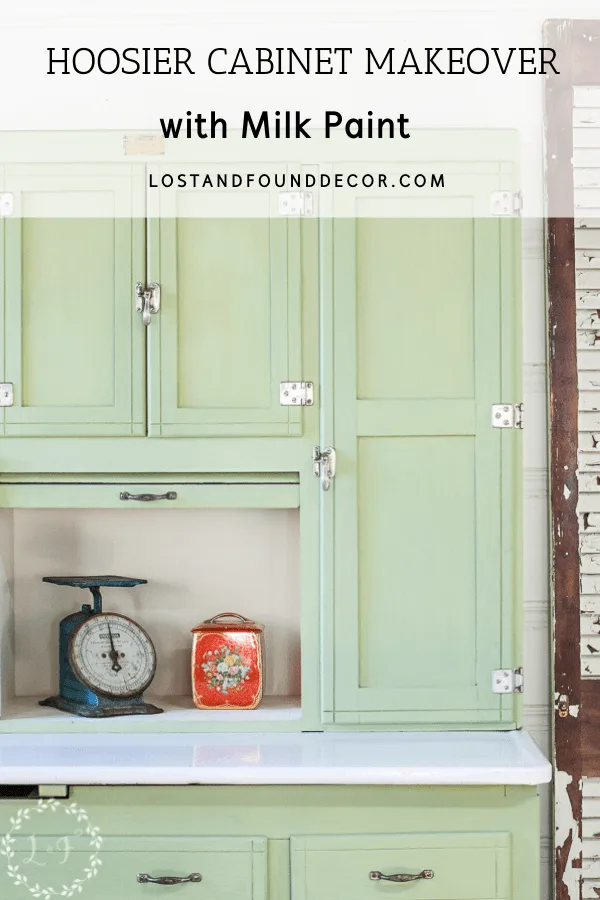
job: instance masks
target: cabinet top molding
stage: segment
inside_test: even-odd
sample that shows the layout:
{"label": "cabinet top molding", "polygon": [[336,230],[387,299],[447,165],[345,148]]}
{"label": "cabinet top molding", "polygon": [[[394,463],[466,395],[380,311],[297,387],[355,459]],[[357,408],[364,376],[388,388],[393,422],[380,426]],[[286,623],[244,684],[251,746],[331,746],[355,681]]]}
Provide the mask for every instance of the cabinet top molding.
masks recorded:
{"label": "cabinet top molding", "polygon": [[107,784],[219,784],[246,785],[272,784],[503,785],[535,785],[551,781],[551,766],[529,734],[523,731],[504,732],[404,733],[354,734],[349,733],[168,735],[137,736],[121,734],[53,735],[44,736],[44,753],[40,754],[39,736],[0,735],[0,784],[59,784],[82,785]]}

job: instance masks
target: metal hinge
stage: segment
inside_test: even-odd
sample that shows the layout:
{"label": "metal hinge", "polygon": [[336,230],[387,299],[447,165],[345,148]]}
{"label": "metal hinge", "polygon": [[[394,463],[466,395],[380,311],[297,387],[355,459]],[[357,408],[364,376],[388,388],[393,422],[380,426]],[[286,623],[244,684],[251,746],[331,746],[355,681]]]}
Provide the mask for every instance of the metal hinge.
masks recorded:
{"label": "metal hinge", "polygon": [[515,192],[511,191],[492,191],[490,195],[490,211],[492,216],[501,216],[505,217],[520,216],[523,208],[523,199],[520,191]]}
{"label": "metal hinge", "polygon": [[314,399],[314,386],[312,382],[282,382],[280,385],[280,405],[285,406],[309,406],[313,405]]}
{"label": "metal hinge", "polygon": [[514,405],[512,404],[498,404],[492,405],[492,426],[496,428],[512,428],[523,429],[524,406],[523,403]]}
{"label": "metal hinge", "polygon": [[12,383],[0,383],[0,407],[9,407],[13,406],[14,402],[14,391]]}
{"label": "metal hinge", "polygon": [[492,689],[493,693],[501,694],[506,693],[523,693],[524,685],[524,671],[522,666],[513,670],[505,669],[492,670]]}
{"label": "metal hinge", "polygon": [[320,477],[322,490],[328,491],[332,481],[336,474],[336,452],[334,448],[328,447],[321,451],[319,446],[313,447],[313,471],[315,476]]}
{"label": "metal hinge", "polygon": [[310,216],[313,214],[313,194],[310,192],[280,192],[278,199],[279,216],[295,217]]}
{"label": "metal hinge", "polygon": [[0,193],[0,217],[6,217],[11,216],[14,212],[14,194],[9,192]]}

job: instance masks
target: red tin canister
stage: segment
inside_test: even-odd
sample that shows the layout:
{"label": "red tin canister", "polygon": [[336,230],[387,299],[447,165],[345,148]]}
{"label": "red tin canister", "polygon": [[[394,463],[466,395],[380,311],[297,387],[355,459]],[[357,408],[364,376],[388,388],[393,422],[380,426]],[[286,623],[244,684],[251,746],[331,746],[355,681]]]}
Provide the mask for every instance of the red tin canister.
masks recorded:
{"label": "red tin canister", "polygon": [[264,626],[235,613],[223,613],[207,620],[193,629],[192,671],[193,698],[195,706],[201,709],[254,709],[260,704],[263,694],[264,664],[263,632]]}

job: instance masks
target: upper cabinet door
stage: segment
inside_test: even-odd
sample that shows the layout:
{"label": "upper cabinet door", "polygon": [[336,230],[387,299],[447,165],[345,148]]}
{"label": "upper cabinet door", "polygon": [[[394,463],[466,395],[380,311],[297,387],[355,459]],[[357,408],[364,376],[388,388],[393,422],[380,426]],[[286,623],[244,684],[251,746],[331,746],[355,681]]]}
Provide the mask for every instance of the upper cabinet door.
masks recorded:
{"label": "upper cabinet door", "polygon": [[476,217],[477,200],[499,187],[497,175],[467,175],[451,180],[457,194],[445,193],[446,218],[402,218],[406,202],[366,194],[356,200],[359,218],[333,220],[333,412],[337,473],[333,486],[335,531],[333,572],[335,643],[333,721],[341,723],[476,723],[514,721],[512,698],[503,699],[492,692],[492,670],[514,664],[511,613],[517,587],[518,532],[514,524],[515,460],[520,433],[492,428],[492,404],[520,401],[512,375],[516,294],[513,263],[514,222]]}
{"label": "upper cabinet door", "polygon": [[[278,216],[278,190],[216,187],[218,175],[245,174],[247,165],[186,166],[185,172],[200,172],[198,187],[194,188],[189,174],[184,188],[177,183],[182,167],[164,166],[149,169],[152,183],[159,184],[164,176],[173,176],[173,187],[148,188],[150,213],[149,280],[161,283],[161,311],[150,324],[150,434],[177,436],[280,436],[301,434],[301,409],[280,406],[280,382],[296,379],[303,380],[301,334],[301,270],[300,221]],[[199,186],[207,176],[213,178],[214,190]],[[278,168],[261,165],[261,171],[274,176]]]}
{"label": "upper cabinet door", "polygon": [[143,177],[135,175],[131,166],[31,166],[6,166],[5,190],[14,194],[15,214],[5,220],[4,249],[4,380],[14,384],[14,405],[4,410],[4,427],[6,435],[132,435],[145,433],[145,336],[140,317],[136,316],[133,295],[135,281],[144,279],[145,229],[143,218],[133,219],[134,204],[139,211],[144,201]]}

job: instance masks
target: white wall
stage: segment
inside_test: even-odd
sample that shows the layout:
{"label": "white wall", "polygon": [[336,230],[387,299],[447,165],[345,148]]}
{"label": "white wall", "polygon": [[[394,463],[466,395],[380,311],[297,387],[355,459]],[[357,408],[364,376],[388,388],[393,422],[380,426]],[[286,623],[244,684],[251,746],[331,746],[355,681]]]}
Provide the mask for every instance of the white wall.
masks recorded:
{"label": "white wall", "polygon": [[267,665],[266,694],[300,695],[299,515],[297,510],[96,510],[16,510],[14,521],[16,696],[46,695],[57,691],[57,655],[58,621],[92,599],[89,591],[41,583],[44,575],[111,574],[147,578],[148,584],[129,589],[106,588],[103,608],[136,618],[154,640],[158,656],[158,668],[151,692],[157,696],[190,695],[191,628],[209,617],[229,610],[265,623]]}

